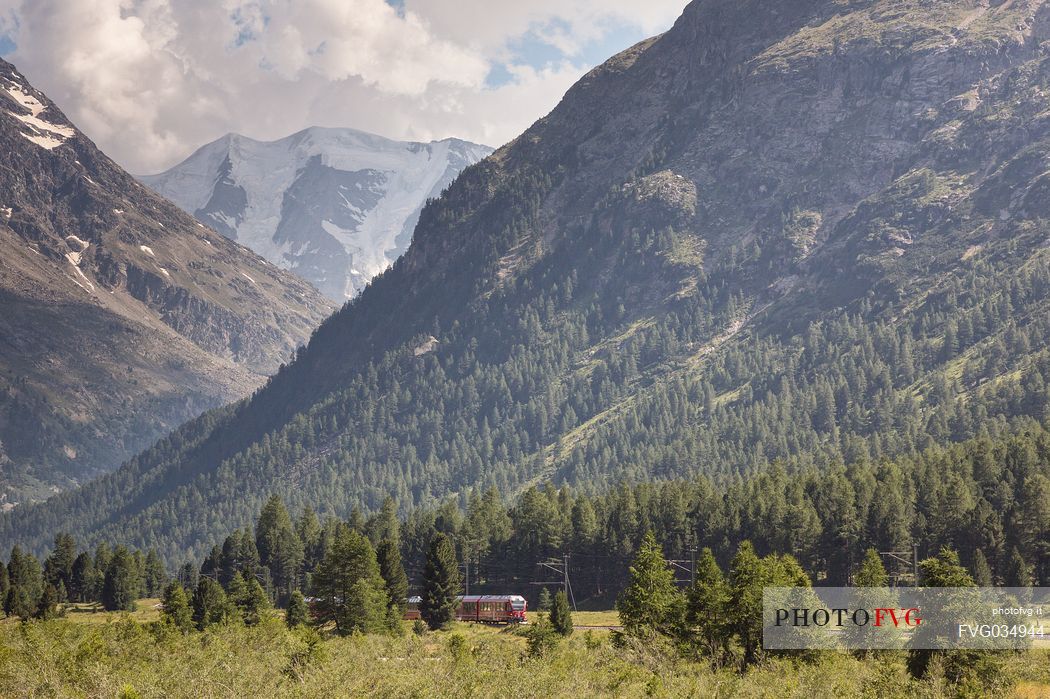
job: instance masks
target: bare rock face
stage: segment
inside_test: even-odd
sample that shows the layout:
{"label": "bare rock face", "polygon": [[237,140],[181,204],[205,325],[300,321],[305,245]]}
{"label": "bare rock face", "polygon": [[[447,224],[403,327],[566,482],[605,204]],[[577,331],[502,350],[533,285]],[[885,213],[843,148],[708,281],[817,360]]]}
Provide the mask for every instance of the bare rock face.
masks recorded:
{"label": "bare rock face", "polygon": [[301,345],[332,306],[311,287],[208,229],[135,181],[102,153],[11,65],[0,60],[0,149],[5,154],[0,173],[0,246],[4,261],[0,271],[0,444],[0,500],[9,504],[62,488],[119,465],[122,460],[183,421],[208,408],[247,395]]}

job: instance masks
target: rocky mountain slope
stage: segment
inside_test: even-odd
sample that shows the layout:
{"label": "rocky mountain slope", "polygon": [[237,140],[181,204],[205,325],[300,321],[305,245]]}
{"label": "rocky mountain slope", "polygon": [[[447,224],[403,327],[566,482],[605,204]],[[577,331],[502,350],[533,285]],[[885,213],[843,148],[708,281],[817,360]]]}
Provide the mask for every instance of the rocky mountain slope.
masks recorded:
{"label": "rocky mountain slope", "polygon": [[165,172],[139,179],[215,230],[252,249],[282,269],[293,271],[339,303],[356,295],[372,277],[385,269],[407,249],[421,210],[427,199],[436,198],[464,168],[487,156],[493,149],[455,139],[424,143],[399,142],[355,130],[314,127],[273,142],[260,142],[234,133],[200,148],[182,163]]}
{"label": "rocky mountain slope", "polygon": [[220,532],[247,524],[268,493],[342,517],[356,504],[372,509],[390,492],[407,506],[494,484],[509,498],[530,484],[552,480],[598,491],[618,482],[701,475],[724,480],[774,462],[824,465],[877,459],[1050,416],[1050,210],[1046,206],[1050,173],[1050,4],[1042,0],[991,3],[936,0],[694,0],[669,32],[625,51],[585,76],[550,115],[459,177],[441,198],[424,208],[408,252],[358,297],[320,327],[307,348],[248,403],[211,413],[88,487],[0,519],[0,543],[44,547],[56,531],[162,547],[167,557],[200,556]]}
{"label": "rocky mountain slope", "polygon": [[167,431],[204,410],[247,395],[306,339],[332,306],[310,286],[210,230],[140,184],[105,156],[10,64],[0,61],[0,248],[0,479],[0,502],[5,507],[64,488],[115,467]]}

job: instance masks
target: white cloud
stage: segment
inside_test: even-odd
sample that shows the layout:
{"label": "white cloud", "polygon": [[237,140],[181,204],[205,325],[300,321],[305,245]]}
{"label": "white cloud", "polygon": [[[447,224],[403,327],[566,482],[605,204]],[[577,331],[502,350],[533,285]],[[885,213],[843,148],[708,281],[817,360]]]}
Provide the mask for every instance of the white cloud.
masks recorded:
{"label": "white cloud", "polygon": [[[231,130],[258,138],[277,138],[310,125],[351,126],[397,138],[428,139],[454,136],[499,146],[550,110],[569,86],[590,67],[579,58],[582,51],[615,30],[632,27],[640,37],[668,28],[686,0],[580,0],[574,3],[537,0],[528,3],[473,0],[407,0],[400,12],[382,0],[0,0],[0,33],[10,33],[18,47],[10,59],[108,153],[134,172],[151,172],[172,165],[200,145]],[[539,67],[519,50],[525,36],[555,48],[563,58]],[[491,69],[498,63],[510,78],[494,89],[485,83]]]}

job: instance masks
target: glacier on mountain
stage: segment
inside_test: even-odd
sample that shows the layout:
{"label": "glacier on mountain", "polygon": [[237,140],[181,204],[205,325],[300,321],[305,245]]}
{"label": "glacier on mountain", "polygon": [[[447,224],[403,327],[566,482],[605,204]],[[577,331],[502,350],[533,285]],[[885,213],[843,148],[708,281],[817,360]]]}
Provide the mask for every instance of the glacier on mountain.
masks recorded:
{"label": "glacier on mountain", "polygon": [[140,177],[142,181],[218,232],[248,247],[276,265],[298,274],[335,301],[351,299],[375,276],[387,268],[407,247],[424,203],[447,187],[463,169],[490,154],[488,147],[454,139],[422,143],[396,141],[352,129],[312,127],[277,141],[263,142],[232,133],[197,150],[191,157],[162,174]]}

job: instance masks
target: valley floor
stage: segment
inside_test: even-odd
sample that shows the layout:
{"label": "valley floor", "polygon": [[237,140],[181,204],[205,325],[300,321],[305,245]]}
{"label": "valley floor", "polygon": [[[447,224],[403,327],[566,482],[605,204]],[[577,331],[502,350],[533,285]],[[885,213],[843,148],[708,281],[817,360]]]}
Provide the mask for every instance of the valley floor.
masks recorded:
{"label": "valley floor", "polygon": [[[75,612],[55,621],[22,623],[12,619],[0,621],[0,696],[9,697],[565,697],[616,696],[629,697],[951,697],[941,685],[908,679],[902,656],[892,654],[864,660],[831,653],[814,662],[769,661],[744,674],[668,658],[646,648],[614,648],[608,630],[579,630],[544,657],[528,658],[525,639],[515,630],[460,624],[450,631],[399,636],[321,637],[309,630],[290,631],[275,617],[254,628],[232,626],[184,635],[151,621],[156,619],[155,600],[142,600],[135,615]],[[1050,696],[1050,657],[1043,651],[1007,656],[1001,695],[1027,699]],[[612,613],[580,613],[575,623],[588,626],[616,620]]]}

